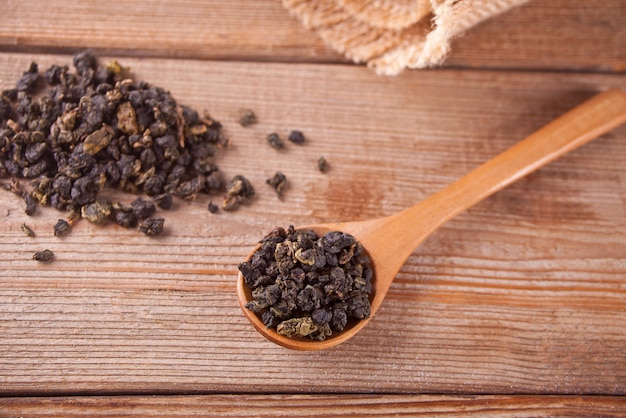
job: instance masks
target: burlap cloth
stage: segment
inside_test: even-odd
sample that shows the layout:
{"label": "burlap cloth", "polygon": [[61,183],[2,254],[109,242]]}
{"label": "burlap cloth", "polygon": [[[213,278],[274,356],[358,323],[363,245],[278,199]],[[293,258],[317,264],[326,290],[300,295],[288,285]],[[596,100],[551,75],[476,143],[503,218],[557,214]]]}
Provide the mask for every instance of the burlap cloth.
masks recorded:
{"label": "burlap cloth", "polygon": [[529,0],[326,0],[282,0],[283,5],[300,19],[306,27],[314,31],[330,46],[355,62],[365,62],[379,74],[394,75],[406,68],[422,68],[435,66],[443,62],[450,51],[450,42],[455,37],[481,22]]}

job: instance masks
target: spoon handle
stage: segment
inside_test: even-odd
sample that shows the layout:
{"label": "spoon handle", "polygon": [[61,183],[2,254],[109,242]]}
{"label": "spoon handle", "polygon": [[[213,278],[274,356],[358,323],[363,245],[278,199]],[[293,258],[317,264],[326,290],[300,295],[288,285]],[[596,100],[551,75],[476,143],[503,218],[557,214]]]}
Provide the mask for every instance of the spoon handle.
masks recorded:
{"label": "spoon handle", "polygon": [[626,122],[626,92],[616,88],[599,94],[571,110],[512,147],[486,162],[449,186],[418,204],[387,219],[388,227],[396,230],[391,250],[403,253],[408,257],[417,246],[432,232],[448,220],[489,196],[557,158]]}

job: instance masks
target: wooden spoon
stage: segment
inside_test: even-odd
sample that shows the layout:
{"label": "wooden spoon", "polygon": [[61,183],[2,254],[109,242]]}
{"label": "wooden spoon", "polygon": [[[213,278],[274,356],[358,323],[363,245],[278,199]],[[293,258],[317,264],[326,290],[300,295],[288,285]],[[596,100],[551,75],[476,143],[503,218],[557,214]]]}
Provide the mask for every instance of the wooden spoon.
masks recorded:
{"label": "wooden spoon", "polygon": [[555,120],[520,142],[427,199],[397,214],[372,220],[323,224],[302,227],[312,229],[320,236],[329,231],[342,231],[353,235],[361,242],[372,260],[374,273],[371,301],[371,316],[321,342],[310,340],[285,337],[264,325],[258,316],[243,306],[252,298],[240,272],[237,285],[239,300],[245,314],[255,328],[270,341],[291,349],[300,350],[318,350],[330,348],[348,340],[364,327],[379,308],[399,270],[418,245],[445,222],[489,196],[555,159],[611,130],[626,121],[626,93],[620,89],[612,89],[599,94]]}

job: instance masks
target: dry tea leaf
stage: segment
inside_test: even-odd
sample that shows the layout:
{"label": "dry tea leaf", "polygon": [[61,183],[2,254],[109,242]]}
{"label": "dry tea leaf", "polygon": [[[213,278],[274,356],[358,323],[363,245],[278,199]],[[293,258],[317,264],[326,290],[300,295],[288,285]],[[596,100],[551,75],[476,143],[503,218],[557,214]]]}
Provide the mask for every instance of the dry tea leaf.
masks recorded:
{"label": "dry tea leaf", "polygon": [[54,254],[51,250],[46,249],[44,250],[35,252],[32,257],[32,259],[41,262],[48,262],[52,261],[55,255]]}
{"label": "dry tea leaf", "polygon": [[58,220],[53,229],[55,237],[59,237],[67,235],[71,230],[71,226],[66,220],[62,219],[58,219]]}
{"label": "dry tea leaf", "polygon": [[114,132],[112,128],[106,125],[100,129],[95,131],[87,136],[84,141],[83,146],[83,151],[88,154],[93,156],[109,145],[114,135]]}
{"label": "dry tea leaf", "polygon": [[35,236],[35,232],[25,223],[24,222],[21,226],[21,230],[29,237],[33,237]]}
{"label": "dry tea leaf", "polygon": [[241,126],[246,127],[247,127],[258,122],[258,120],[255,114],[252,110],[248,109],[244,111],[243,111],[240,117],[239,122]]}
{"label": "dry tea leaf", "polygon": [[287,179],[285,175],[281,172],[276,172],[273,177],[267,179],[265,182],[273,188],[278,196],[281,197],[284,190],[287,184]]}
{"label": "dry tea leaf", "polygon": [[267,141],[272,148],[276,149],[280,149],[284,148],[284,144],[282,140],[278,134],[274,132],[267,135]]}
{"label": "dry tea leaf", "polygon": [[213,203],[213,201],[210,201],[207,206],[209,212],[213,214],[216,214],[219,210],[219,206]]}
{"label": "dry tea leaf", "polygon": [[155,236],[159,235],[163,232],[164,226],[164,218],[156,217],[158,218],[149,218],[143,221],[139,226],[139,231],[143,233],[148,236]]}
{"label": "dry tea leaf", "polygon": [[320,237],[312,230],[295,230],[291,225],[288,230],[277,228],[260,241],[260,246],[249,259],[238,266],[247,287],[251,290],[252,300],[245,307],[259,315],[266,326],[276,329],[278,333],[290,337],[304,337],[320,341],[345,328],[350,320],[354,321],[369,317],[370,313],[369,295],[372,291],[372,281],[373,272],[370,262],[361,245],[353,236],[337,231],[330,232]]}
{"label": "dry tea leaf", "polygon": [[328,164],[326,159],[322,156],[321,155],[318,159],[317,164],[318,170],[323,173],[327,171],[328,169]]}
{"label": "dry tea leaf", "polygon": [[171,194],[169,193],[165,193],[163,194],[157,195],[153,197],[153,199],[157,206],[162,209],[167,210],[171,209],[173,205],[173,198]]}
{"label": "dry tea leaf", "polygon": [[128,207],[119,202],[112,206],[113,212],[114,217],[117,224],[125,228],[132,228],[136,226],[138,221],[134,211],[132,207]]}
{"label": "dry tea leaf", "polygon": [[[0,177],[12,178],[8,189],[24,198],[27,215],[35,214],[38,205],[49,205],[59,210],[71,210],[93,221],[105,221],[106,215],[96,203],[102,190],[106,187],[153,196],[161,208],[172,207],[172,196],[191,199],[199,193],[212,193],[224,189],[221,173],[212,160],[217,150],[227,144],[220,123],[207,115],[200,117],[196,111],[178,104],[170,94],[162,88],[127,78],[128,71],[115,61],[103,67],[90,53],[78,53],[73,58],[74,72],[67,66],[53,65],[41,76],[34,62],[13,88],[0,92]],[[135,225],[136,221],[125,209],[112,207],[111,218],[125,226]],[[22,190],[18,179],[27,178],[32,186],[30,190]],[[68,232],[61,227],[54,231],[58,236]]]}
{"label": "dry tea leaf", "polygon": [[288,137],[289,141],[290,141],[296,144],[301,144],[305,142],[305,137],[301,131],[297,130],[292,130],[294,131],[291,131]]}
{"label": "dry tea leaf", "polygon": [[131,68],[122,66],[117,60],[112,60],[106,64],[106,70],[111,73],[115,75],[116,77],[125,78],[130,73],[130,69]]}
{"label": "dry tea leaf", "polygon": [[112,205],[110,201],[98,199],[94,202],[81,207],[81,217],[89,221],[90,222],[98,225],[104,223],[110,216],[112,212]]}
{"label": "dry tea leaf", "polygon": [[237,209],[241,204],[245,204],[251,201],[251,200],[255,195],[255,191],[252,185],[248,179],[241,175],[236,175],[228,184],[222,208],[227,211],[232,211]]}
{"label": "dry tea leaf", "polygon": [[146,219],[153,215],[156,211],[156,207],[155,203],[149,200],[143,199],[142,197],[138,197],[131,203],[131,207],[136,217],[141,220]]}

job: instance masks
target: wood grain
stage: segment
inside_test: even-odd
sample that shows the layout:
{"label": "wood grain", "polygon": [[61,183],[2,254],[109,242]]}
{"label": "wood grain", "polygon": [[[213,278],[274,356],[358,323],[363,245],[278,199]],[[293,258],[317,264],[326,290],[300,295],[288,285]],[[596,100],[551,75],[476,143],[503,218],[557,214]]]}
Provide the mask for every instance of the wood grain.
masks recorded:
{"label": "wood grain", "polygon": [[[271,344],[255,332],[240,311],[235,293],[236,267],[257,240],[274,226],[376,217],[393,213],[431,194],[595,93],[610,86],[626,87],[625,75],[609,75],[441,70],[407,73],[395,78],[380,78],[363,67],[338,65],[222,62],[130,58],[122,60],[137,77],[169,89],[180,102],[210,113],[224,124],[233,144],[216,158],[227,178],[241,172],[258,188],[256,201],[234,213],[209,214],[205,205],[216,196],[181,202],[166,217],[166,234],[154,240],[112,225],[99,227],[80,221],[68,237],[54,238],[51,227],[63,214],[47,207],[29,219],[19,198],[3,191],[0,205],[0,392],[4,395],[219,392],[373,392],[626,395],[626,176],[626,129],[625,125],[527,177],[456,218],[422,245],[402,269],[376,317],[356,338],[332,350],[316,353],[293,352]],[[34,59],[44,68],[53,63],[70,63],[70,56],[2,53],[0,57],[0,88],[7,88]],[[264,142],[268,131],[288,132],[296,127],[307,135],[307,144],[276,151]],[[284,172],[292,183],[281,202],[264,182],[276,169]],[[236,123],[240,109],[250,107],[259,115],[260,123],[246,129]],[[58,257],[52,264],[38,264],[30,259],[34,251],[49,247]],[[332,169],[325,175],[316,170],[316,159],[325,154]],[[35,238],[26,237],[19,227],[25,221],[38,233]],[[129,202],[133,197],[112,190],[108,196]]]}
{"label": "wood grain", "polygon": [[[366,249],[373,268],[375,279],[372,290],[370,315],[351,327],[322,341],[312,341],[308,339],[295,339],[285,336],[266,326],[261,317],[248,309],[244,309],[247,318],[258,331],[271,341],[284,347],[296,350],[321,350],[331,348],[350,339],[366,326],[379,308],[399,271],[419,245],[450,220],[502,189],[575,149],[613,130],[626,122],[626,92],[620,88],[613,88],[600,93],[559,117],[443,189],[397,214],[365,220],[306,225],[319,236],[336,231],[350,234]],[[245,308],[254,298],[241,272],[238,278],[237,291],[241,305]]]}
{"label": "wood grain", "polygon": [[[35,0],[4,0],[0,21],[0,50],[8,51],[65,52],[89,48],[118,56],[177,57],[181,58],[276,61],[344,62],[344,58],[324,45],[314,33],[306,31],[300,23],[281,7],[280,1],[216,0],[189,0],[173,2],[152,2],[149,6],[138,0],[127,1],[89,2],[78,0],[47,2],[45,6]],[[622,0],[552,0],[548,2],[536,0],[482,24],[454,42],[453,51],[447,62],[449,66],[482,68],[574,70],[624,72],[626,68],[626,52],[623,41],[626,37],[626,2]]]}
{"label": "wood grain", "polygon": [[364,416],[387,417],[410,416],[437,416],[450,417],[474,415],[483,417],[556,416],[596,416],[613,417],[626,416],[626,399],[622,397],[592,396],[489,396],[385,395],[381,396],[371,395],[211,395],[207,396],[135,396],[36,398],[0,398],[0,413],[15,416],[44,417],[62,417],[97,416],[101,417],[126,416],[154,416],[181,417],[185,416],[258,417],[270,416],[277,417],[345,417]]}
{"label": "wood grain", "polygon": [[626,18],[626,2],[622,0],[608,1],[549,1],[534,0],[487,22],[454,41],[452,54],[446,64],[452,66],[472,66],[506,69],[543,69],[562,70],[624,72],[626,68],[626,53],[623,40],[626,36],[626,27],[623,23]]}

